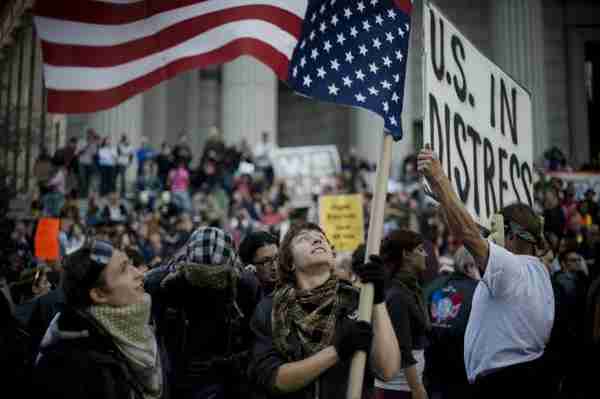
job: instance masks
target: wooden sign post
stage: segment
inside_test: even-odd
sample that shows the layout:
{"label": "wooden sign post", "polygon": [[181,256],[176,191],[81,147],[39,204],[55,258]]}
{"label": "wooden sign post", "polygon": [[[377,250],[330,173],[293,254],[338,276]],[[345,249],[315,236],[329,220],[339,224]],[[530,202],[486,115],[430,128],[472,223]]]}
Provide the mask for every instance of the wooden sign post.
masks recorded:
{"label": "wooden sign post", "polygon": [[[381,147],[381,151],[377,166],[376,179],[371,206],[371,211],[365,258],[365,262],[372,254],[379,254],[380,244],[383,237],[383,227],[385,202],[391,162],[391,152],[393,141],[392,135],[384,134]],[[365,367],[366,365],[367,355],[364,351],[359,351],[354,354],[351,365],[347,394],[347,399],[361,399]],[[361,289],[359,308],[359,320],[371,322],[374,296],[373,284],[364,284]]]}

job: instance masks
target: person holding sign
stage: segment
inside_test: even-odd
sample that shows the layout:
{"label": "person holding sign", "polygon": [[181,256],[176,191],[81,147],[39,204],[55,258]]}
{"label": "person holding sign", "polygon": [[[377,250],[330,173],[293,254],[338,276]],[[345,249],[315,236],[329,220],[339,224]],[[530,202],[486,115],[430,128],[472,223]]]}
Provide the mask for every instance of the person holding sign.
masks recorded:
{"label": "person holding sign", "polygon": [[542,358],[554,322],[554,297],[549,273],[536,254],[536,248],[541,240],[541,227],[539,218],[530,207],[524,204],[507,205],[502,211],[505,222],[505,249],[481,237],[479,227],[459,200],[441,166],[439,161],[427,146],[418,154],[418,171],[423,174],[445,213],[451,233],[463,239],[465,247],[470,251],[483,274],[482,280],[475,290],[472,305],[472,311],[467,325],[464,354],[466,371],[470,383],[475,384],[476,398],[521,398],[544,397],[543,393],[546,386]]}
{"label": "person holding sign", "polygon": [[[321,399],[341,398],[346,391],[351,357],[358,350],[370,353],[371,369],[381,380],[388,380],[398,373],[400,362],[399,347],[384,300],[384,267],[379,257],[374,256],[356,272],[364,283],[372,283],[374,287],[374,304],[372,324],[356,320],[359,297],[358,290],[336,278],[332,273],[335,257],[333,249],[320,227],[310,222],[293,226],[286,234],[281,245],[279,261],[280,285],[271,296],[264,298],[258,306],[251,324],[255,337],[250,374],[251,378],[270,395],[280,395],[284,398]],[[372,397],[372,373],[367,372],[367,378],[371,380],[363,385],[363,399]]]}

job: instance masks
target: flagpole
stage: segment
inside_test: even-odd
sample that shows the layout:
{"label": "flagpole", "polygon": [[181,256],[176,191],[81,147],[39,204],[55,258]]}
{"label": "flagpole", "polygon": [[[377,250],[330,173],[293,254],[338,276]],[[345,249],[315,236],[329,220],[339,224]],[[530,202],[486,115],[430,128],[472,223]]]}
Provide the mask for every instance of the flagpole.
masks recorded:
{"label": "flagpole", "polygon": [[[387,192],[391,162],[391,158],[393,139],[392,135],[384,133],[381,145],[380,157],[378,161],[375,186],[373,191],[373,195],[367,241],[365,262],[371,254],[379,254],[380,244],[383,237],[383,226],[385,203]],[[348,387],[346,399],[361,399],[367,355],[364,351],[359,351],[354,354],[351,365]],[[359,307],[359,320],[371,322],[372,316],[374,293],[374,289],[372,284],[364,284],[361,289]]]}

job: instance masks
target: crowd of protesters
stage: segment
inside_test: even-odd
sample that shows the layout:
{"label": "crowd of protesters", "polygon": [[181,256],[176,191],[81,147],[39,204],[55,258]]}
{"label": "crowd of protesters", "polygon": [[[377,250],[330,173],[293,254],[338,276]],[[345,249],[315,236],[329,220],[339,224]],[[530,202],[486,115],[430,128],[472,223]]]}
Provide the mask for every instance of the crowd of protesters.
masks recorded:
{"label": "crowd of protesters", "polygon": [[[274,146],[266,133],[255,147],[227,147],[215,132],[209,138],[200,157],[195,157],[185,135],[172,147],[164,142],[158,151],[145,141],[135,150],[124,135],[116,147],[90,129],[83,144],[74,139],[52,156],[42,152],[34,167],[39,191],[32,204],[32,217],[3,223],[0,278],[1,346],[6,355],[8,385],[53,397],[225,398],[248,397],[332,398],[345,396],[349,361],[356,350],[370,351],[363,393],[364,398],[481,398],[482,375],[476,375],[477,361],[466,359],[465,336],[480,346],[492,347],[498,343],[476,341],[472,325],[467,333],[473,301],[481,300],[478,287],[492,284],[496,267],[481,261],[481,245],[460,233],[448,211],[428,200],[421,187],[416,155],[407,158],[402,167],[401,189],[387,195],[381,256],[365,260],[364,244],[352,254],[337,254],[317,224],[315,209],[292,209],[285,183],[277,178],[269,155]],[[554,177],[536,183],[534,211],[543,218],[543,227],[518,229],[511,223],[506,235],[530,239],[532,255],[544,264],[552,294],[545,310],[553,325],[541,347],[518,347],[536,360],[548,384],[533,387],[544,398],[594,398],[593,367],[600,339],[600,270],[595,262],[600,253],[600,203],[593,189],[578,201],[573,186]],[[322,187],[322,193],[364,193],[365,221],[369,219],[371,193],[364,177],[373,167],[353,155],[343,158],[342,171],[334,186]],[[60,219],[58,260],[42,261],[33,256],[37,220],[44,215]],[[360,284],[374,283],[375,293],[373,326],[354,320]],[[490,257],[505,256],[495,245],[485,244]],[[484,378],[489,390],[504,380]],[[517,297],[527,294],[517,289],[517,281],[508,281]]]}

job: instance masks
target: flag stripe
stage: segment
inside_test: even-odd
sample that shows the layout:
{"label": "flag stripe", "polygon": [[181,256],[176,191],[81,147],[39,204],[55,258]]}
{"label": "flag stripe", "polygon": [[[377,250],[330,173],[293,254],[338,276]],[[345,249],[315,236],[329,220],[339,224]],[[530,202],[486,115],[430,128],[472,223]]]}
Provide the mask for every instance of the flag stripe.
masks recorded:
{"label": "flag stripe", "polygon": [[394,2],[398,8],[399,8],[405,12],[406,14],[410,15],[412,11],[412,1],[410,0],[394,0]]}
{"label": "flag stripe", "polygon": [[[120,35],[126,35],[126,41],[133,40],[140,37],[128,37],[136,34],[146,36],[163,29],[169,25],[202,15],[237,7],[250,6],[270,6],[286,10],[300,18],[304,18],[308,1],[304,0],[189,0],[150,2],[125,6],[121,5],[103,5],[96,2],[86,2],[85,6],[73,7],[72,0],[54,0],[52,1],[37,1],[36,15],[42,18],[57,19],[61,21],[61,29],[53,34],[58,35],[66,27],[72,24],[94,25],[89,27],[90,31],[95,34],[99,28],[114,30],[116,38]],[[47,40],[63,43],[82,39],[64,34],[57,36],[56,40],[47,37]],[[106,40],[101,37],[96,37],[96,40]],[[155,28],[154,32],[148,31]],[[90,34],[91,39],[95,37]]]}
{"label": "flag stripe", "polygon": [[93,112],[110,108],[117,105],[132,96],[149,89],[162,81],[170,78],[183,71],[215,64],[219,64],[230,61],[241,55],[252,55],[269,67],[273,69],[280,79],[287,80],[289,61],[288,57],[266,43],[262,40],[250,38],[243,38],[234,41],[216,50],[191,57],[179,59],[152,72],[126,82],[118,87],[106,90],[96,91],[70,90],[62,90],[48,89],[48,111],[54,113],[78,113]]}
{"label": "flag stripe", "polygon": [[106,47],[99,51],[98,47],[66,44],[60,44],[44,41],[42,43],[45,63],[54,66],[89,67],[108,67],[128,63],[147,56],[165,51],[197,36],[225,24],[250,19],[261,20],[272,24],[285,30],[297,39],[301,35],[302,20],[293,14],[281,9],[270,6],[245,6],[232,9],[224,10],[200,16],[172,26],[156,35],[114,46]]}
{"label": "flag stripe", "polygon": [[134,80],[160,69],[180,58],[194,57],[217,50],[221,47],[239,39],[249,38],[259,40],[270,46],[290,60],[297,43],[297,39],[277,26],[263,21],[255,20],[246,20],[222,25],[169,49],[129,63],[106,68],[58,67],[46,64],[44,66],[47,87],[56,90],[81,90],[86,91],[105,90],[121,86],[129,81]]}

